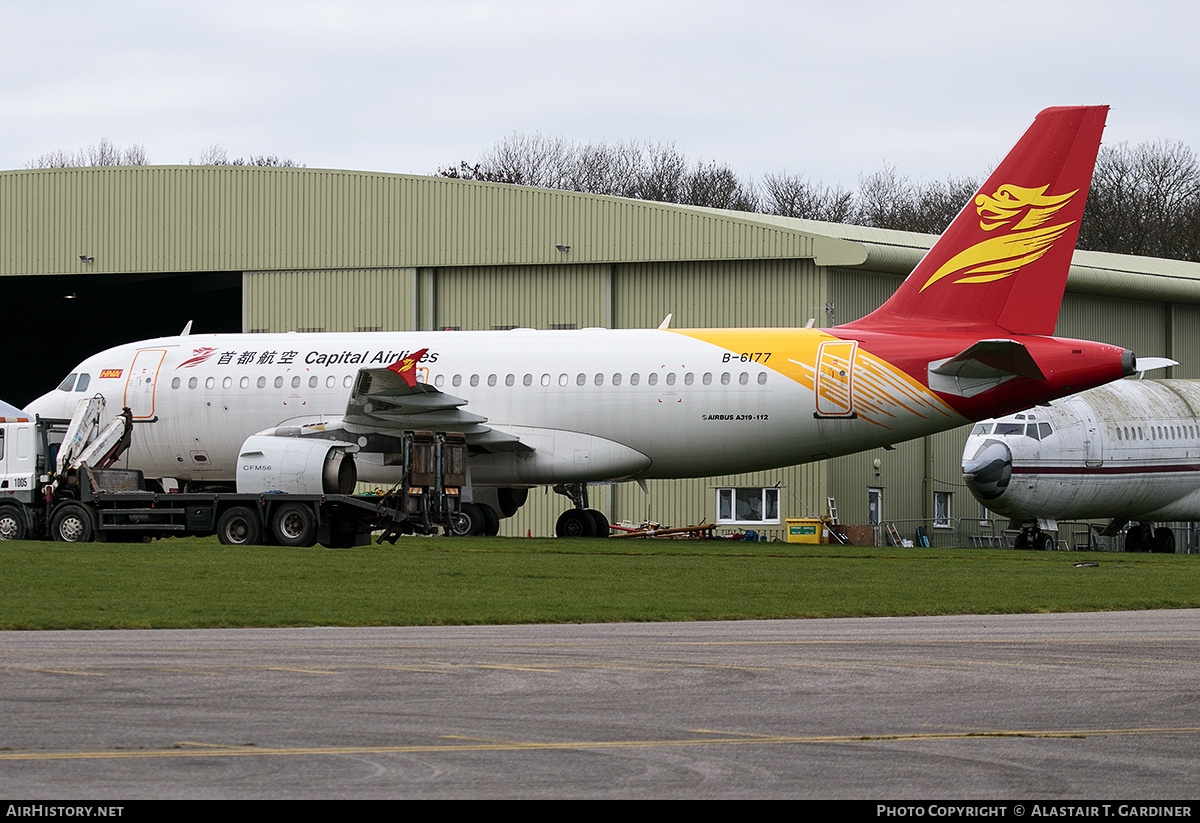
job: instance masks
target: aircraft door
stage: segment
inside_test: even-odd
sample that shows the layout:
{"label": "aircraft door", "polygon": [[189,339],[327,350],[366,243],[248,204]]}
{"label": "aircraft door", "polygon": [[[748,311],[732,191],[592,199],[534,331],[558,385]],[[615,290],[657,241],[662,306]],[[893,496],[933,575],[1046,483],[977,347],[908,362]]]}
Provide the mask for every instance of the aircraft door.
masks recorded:
{"label": "aircraft door", "polygon": [[1077,418],[1081,421],[1084,428],[1083,435],[1084,457],[1085,465],[1090,468],[1096,468],[1102,466],[1104,462],[1103,442],[1096,416],[1087,402],[1077,396],[1072,396],[1067,399]]}
{"label": "aircraft door", "polygon": [[164,349],[148,349],[137,352],[131,365],[123,402],[131,410],[133,419],[149,419],[155,416],[155,389],[158,373],[166,353]]}
{"label": "aircraft door", "polygon": [[854,417],[853,376],[853,365],[858,341],[829,340],[819,345],[817,359],[816,396],[816,412],[819,417]]}

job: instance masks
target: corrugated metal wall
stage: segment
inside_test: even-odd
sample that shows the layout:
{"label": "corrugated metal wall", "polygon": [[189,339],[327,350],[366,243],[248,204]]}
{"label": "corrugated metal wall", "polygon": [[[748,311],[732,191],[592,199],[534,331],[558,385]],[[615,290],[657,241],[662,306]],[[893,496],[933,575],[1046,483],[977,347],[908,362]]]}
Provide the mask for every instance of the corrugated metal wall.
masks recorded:
{"label": "corrugated metal wall", "polygon": [[601,327],[606,326],[609,266],[603,264],[565,265],[453,268],[436,269],[436,294],[438,327],[471,330],[517,327],[539,329]]}
{"label": "corrugated metal wall", "polygon": [[1200,378],[1200,306],[1175,304],[1170,307],[1169,321],[1170,325],[1170,348],[1166,355],[1180,362],[1179,366],[1167,370],[1167,376],[1174,378]]}
{"label": "corrugated metal wall", "polygon": [[1064,298],[1055,332],[1057,336],[1100,341],[1132,350],[1139,356],[1167,356],[1169,344],[1168,307],[1164,303],[1127,299],[1118,299],[1078,294],[1067,294]]}
{"label": "corrugated metal wall", "polygon": [[[421,267],[610,262],[632,260],[809,258],[819,243],[813,236],[792,228],[754,223],[729,212],[685,209],[674,205],[439,178],[316,169],[188,166],[51,169],[0,172],[0,274],[29,274],[340,269],[410,266]],[[90,264],[79,260],[81,253],[94,259]]]}
{"label": "corrugated metal wall", "polygon": [[243,280],[244,331],[373,331],[406,330],[412,328],[415,269],[346,269],[342,270],[245,272]]}

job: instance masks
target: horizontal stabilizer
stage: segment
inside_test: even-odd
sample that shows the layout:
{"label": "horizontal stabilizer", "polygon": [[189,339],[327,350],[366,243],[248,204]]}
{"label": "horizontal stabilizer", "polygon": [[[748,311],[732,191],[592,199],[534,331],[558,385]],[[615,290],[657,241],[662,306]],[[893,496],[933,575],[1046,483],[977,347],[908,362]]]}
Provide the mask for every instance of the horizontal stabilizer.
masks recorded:
{"label": "horizontal stabilizer", "polygon": [[1024,345],[1008,338],[979,341],[953,357],[945,360],[931,361],[928,368],[929,385],[931,389],[946,394],[970,397],[997,386],[1015,377],[1044,380],[1045,376]]}
{"label": "horizontal stabilizer", "polygon": [[1135,359],[1134,368],[1134,372],[1142,372],[1177,366],[1179,362],[1169,358],[1161,357],[1139,357]]}

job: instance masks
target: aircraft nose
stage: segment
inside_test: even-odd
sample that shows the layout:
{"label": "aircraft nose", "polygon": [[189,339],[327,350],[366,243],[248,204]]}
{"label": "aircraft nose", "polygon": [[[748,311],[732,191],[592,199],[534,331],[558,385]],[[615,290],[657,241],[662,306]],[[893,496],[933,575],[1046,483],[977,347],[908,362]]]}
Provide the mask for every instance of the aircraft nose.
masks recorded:
{"label": "aircraft nose", "polygon": [[52,391],[27,404],[24,410],[31,416],[35,415],[45,418],[69,418],[71,414],[64,414],[64,410],[70,397],[68,393],[57,391]]}
{"label": "aircraft nose", "polygon": [[1004,494],[1010,482],[1012,473],[1012,455],[1006,444],[995,440],[989,440],[984,443],[970,459],[964,458],[962,468],[965,482],[979,500],[996,500]]}

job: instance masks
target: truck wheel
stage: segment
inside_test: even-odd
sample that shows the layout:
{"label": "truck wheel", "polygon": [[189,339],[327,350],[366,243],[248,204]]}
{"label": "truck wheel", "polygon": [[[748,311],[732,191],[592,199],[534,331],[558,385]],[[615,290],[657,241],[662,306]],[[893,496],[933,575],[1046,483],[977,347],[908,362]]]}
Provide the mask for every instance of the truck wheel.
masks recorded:
{"label": "truck wheel", "polygon": [[500,516],[495,509],[487,504],[475,504],[480,511],[482,516],[482,529],[481,534],[485,536],[497,536],[500,528],[501,522]]}
{"label": "truck wheel", "polygon": [[94,525],[90,511],[78,503],[65,503],[54,512],[51,522],[51,532],[54,540],[60,542],[90,542],[94,535]]}
{"label": "truck wheel", "polygon": [[261,542],[262,532],[260,520],[254,511],[246,507],[239,507],[228,508],[219,518],[217,528],[219,542],[224,545],[256,545]]}
{"label": "truck wheel", "polygon": [[14,506],[0,506],[0,540],[26,540],[27,532],[26,522],[22,512]]}
{"label": "truck wheel", "polygon": [[323,544],[328,548],[354,548],[359,533],[358,524],[350,518],[334,518],[328,521],[329,533],[328,543]]}
{"label": "truck wheel", "polygon": [[311,508],[302,504],[291,503],[280,506],[276,509],[272,517],[272,531],[279,544],[284,546],[305,547],[313,545],[316,539],[317,527],[315,516]]}
{"label": "truck wheel", "polygon": [[462,503],[458,514],[450,518],[448,536],[460,537],[477,536],[484,532],[484,514],[476,504],[470,503]]}

